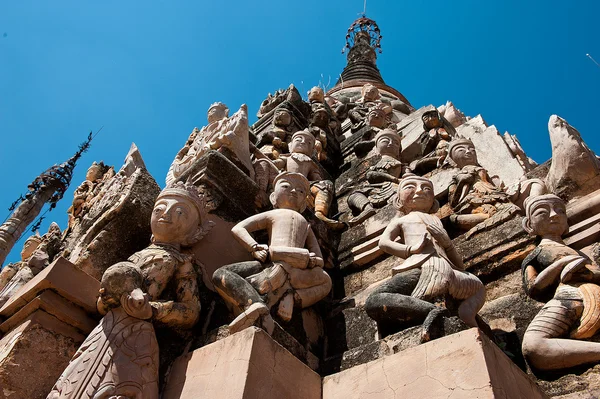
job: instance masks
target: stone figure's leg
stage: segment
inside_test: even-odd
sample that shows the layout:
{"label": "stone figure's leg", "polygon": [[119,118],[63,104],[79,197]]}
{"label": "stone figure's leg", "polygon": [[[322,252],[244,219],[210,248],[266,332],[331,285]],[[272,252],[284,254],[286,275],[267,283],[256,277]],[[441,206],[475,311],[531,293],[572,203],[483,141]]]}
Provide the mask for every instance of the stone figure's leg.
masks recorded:
{"label": "stone figure's leg", "polygon": [[[241,312],[230,324],[229,328],[231,333],[234,333],[250,326],[260,317],[270,319],[269,310],[258,293],[244,277],[256,274],[263,270],[266,266],[257,261],[247,261],[224,266],[216,270],[213,276],[212,281],[217,291],[225,301],[232,305],[234,309]],[[272,324],[272,320],[265,320],[267,324]]]}
{"label": "stone figure's leg", "polygon": [[573,326],[578,322],[582,309],[581,301],[571,300],[573,301],[551,299],[539,312],[528,327],[523,338],[522,351],[529,363],[536,368],[542,370],[551,370],[567,368],[600,361],[600,343],[581,341],[572,339],[558,338],[566,335]]}
{"label": "stone figure's leg", "polygon": [[459,318],[471,327],[477,327],[476,316],[483,305],[485,301],[485,288],[482,282],[477,277],[470,273],[454,270],[454,277],[449,292],[451,296],[457,299],[464,299],[459,306],[458,311]]}
{"label": "stone figure's leg", "polygon": [[332,282],[330,276],[322,268],[318,267],[319,268],[307,269],[292,269],[290,273],[290,283],[295,291],[295,303],[297,307],[305,308],[311,306],[328,295],[332,286]]}
{"label": "stone figure's leg", "polygon": [[348,226],[354,226],[362,222],[370,217],[376,213],[368,198],[364,193],[360,192],[353,192],[347,199],[347,203],[353,214],[357,215],[348,221]]}
{"label": "stone figure's leg", "polygon": [[467,231],[474,227],[478,224],[484,221],[490,217],[488,214],[478,213],[479,214],[451,215],[449,219],[451,223],[458,227],[461,230]]}
{"label": "stone figure's leg", "polygon": [[326,223],[330,228],[337,229],[341,229],[345,227],[344,223],[328,218],[329,208],[333,199],[333,184],[329,181],[322,181],[312,184],[311,191],[315,198],[315,216]]}

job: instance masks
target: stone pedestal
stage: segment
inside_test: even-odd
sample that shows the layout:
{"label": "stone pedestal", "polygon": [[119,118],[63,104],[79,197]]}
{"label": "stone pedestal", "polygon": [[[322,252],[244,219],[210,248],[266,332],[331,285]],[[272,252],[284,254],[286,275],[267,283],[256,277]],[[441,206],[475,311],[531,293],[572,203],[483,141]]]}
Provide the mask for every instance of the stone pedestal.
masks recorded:
{"label": "stone pedestal", "polygon": [[254,399],[275,398],[298,399],[321,399],[321,377],[282,347],[261,329],[251,327],[227,338],[201,348],[179,358],[173,364],[163,396],[164,399],[199,399],[208,398],[231,399]]}
{"label": "stone pedestal", "polygon": [[516,367],[505,354],[477,329],[471,329],[406,350],[397,354],[379,359],[324,378],[323,385],[323,399],[353,399],[366,398],[373,399],[396,398],[426,399],[441,398],[484,398],[539,399],[547,397],[526,374]]}
{"label": "stone pedestal", "polygon": [[17,292],[0,310],[0,334],[4,334],[0,340],[0,393],[0,399],[44,399],[86,336],[97,325],[95,305],[100,283],[63,258],[59,258],[35,277]]}

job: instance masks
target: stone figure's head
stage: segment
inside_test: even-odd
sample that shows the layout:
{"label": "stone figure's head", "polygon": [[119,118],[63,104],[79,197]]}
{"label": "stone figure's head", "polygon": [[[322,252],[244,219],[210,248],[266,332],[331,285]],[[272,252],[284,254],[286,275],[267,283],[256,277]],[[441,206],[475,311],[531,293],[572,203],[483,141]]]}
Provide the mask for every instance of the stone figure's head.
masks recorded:
{"label": "stone figure's head", "polygon": [[445,140],[440,140],[435,149],[435,152],[436,156],[440,157],[445,159],[448,154],[449,142]]}
{"label": "stone figure's head", "polygon": [[308,92],[308,99],[310,103],[314,103],[315,102],[320,103],[324,103],[325,99],[324,90],[320,87],[316,86],[311,88]]}
{"label": "stone figure's head", "polygon": [[369,83],[367,83],[362,87],[361,92],[363,102],[371,102],[379,100],[381,97],[381,95],[377,87]]}
{"label": "stone figure's head", "polygon": [[224,104],[220,102],[216,102],[211,105],[208,110],[207,115],[208,123],[210,124],[218,121],[228,117],[229,111],[228,107]]}
{"label": "stone figure's head", "polygon": [[422,115],[422,119],[424,126],[427,131],[434,128],[438,128],[443,126],[443,125],[440,114],[437,109],[435,110],[431,110],[426,112]]}
{"label": "stone figure's head", "polygon": [[396,201],[397,208],[402,212],[406,214],[415,211],[427,213],[435,213],[439,208],[439,204],[435,198],[433,183],[429,179],[411,174],[405,174],[401,180],[398,187],[398,195]]}
{"label": "stone figure's head", "polygon": [[452,160],[453,164],[459,168],[469,165],[478,165],[477,155],[474,144],[471,140],[463,138],[460,138],[453,140],[449,143],[448,152],[449,159]]}
{"label": "stone figure's head", "polygon": [[387,113],[384,107],[379,107],[379,106],[371,109],[367,115],[367,124],[372,127],[375,127],[381,129],[385,128],[387,121]]}
{"label": "stone figure's head", "polygon": [[93,182],[101,179],[106,171],[107,171],[107,168],[102,161],[99,163],[93,162],[91,166],[88,169],[86,173],[86,180]]}
{"label": "stone figure's head", "polygon": [[390,128],[386,128],[378,133],[375,138],[375,148],[377,153],[381,155],[385,155],[393,157],[395,159],[400,159],[401,143],[401,137],[395,130]]}
{"label": "stone figure's head", "polygon": [[273,119],[273,124],[276,126],[284,127],[288,127],[292,122],[292,116],[291,111],[287,109],[282,107],[278,107],[275,111]]}
{"label": "stone figure's head", "polygon": [[329,113],[328,113],[327,109],[323,106],[318,106],[313,112],[311,116],[311,124],[319,127],[323,129],[324,129],[328,126],[330,119]]}
{"label": "stone figure's head", "polygon": [[192,185],[177,182],[173,185],[166,188],[160,193],[155,203],[151,219],[151,227],[153,236],[152,240],[156,243],[170,244],[176,246],[189,246],[194,244],[200,240],[208,231],[214,223],[206,220],[206,206],[204,198],[199,195],[197,189]]}
{"label": "stone figure's head", "polygon": [[29,237],[25,242],[22,249],[21,253],[20,253],[22,262],[30,258],[34,251],[39,247],[42,242],[42,238],[37,231],[36,234]]}
{"label": "stone figure's head", "polygon": [[523,219],[522,224],[525,231],[532,235],[537,235],[542,237],[559,237],[566,233],[568,229],[568,224],[565,203],[561,198],[553,194],[545,194],[527,198],[524,202],[525,211],[526,215]]}
{"label": "stone figure's head", "polygon": [[307,205],[307,196],[309,192],[310,185],[306,177],[300,173],[290,172],[282,172],[275,178],[273,183],[274,189],[270,196],[270,200],[274,208],[279,209],[290,209],[302,213]]}
{"label": "stone figure's head", "polygon": [[152,315],[152,309],[149,303],[149,296],[143,292],[144,284],[144,279],[141,270],[134,263],[127,261],[117,263],[106,270],[102,277],[97,304],[97,308],[101,314],[105,314],[109,310],[121,306],[131,316],[142,319],[149,319]]}
{"label": "stone figure's head", "polygon": [[312,133],[307,130],[302,130],[295,133],[292,137],[289,147],[291,153],[299,153],[311,156],[314,150],[315,144],[315,138]]}

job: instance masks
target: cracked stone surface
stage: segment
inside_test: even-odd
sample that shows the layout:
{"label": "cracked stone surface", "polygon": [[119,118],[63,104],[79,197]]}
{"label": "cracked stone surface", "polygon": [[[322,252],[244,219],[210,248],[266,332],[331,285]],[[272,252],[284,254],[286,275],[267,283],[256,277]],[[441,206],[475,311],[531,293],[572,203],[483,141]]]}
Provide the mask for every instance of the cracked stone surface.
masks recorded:
{"label": "cracked stone surface", "polygon": [[276,342],[262,330],[255,327],[251,327],[180,357],[173,364],[163,396],[164,399],[208,398],[233,399],[275,398],[298,399],[321,399],[321,377]]}
{"label": "cracked stone surface", "polygon": [[397,354],[379,359],[324,378],[323,385],[323,399],[386,399],[407,398],[416,399],[425,398],[429,399],[488,398],[512,398],[534,399],[547,397],[526,374],[519,369],[490,341],[477,329],[471,329],[409,349]]}

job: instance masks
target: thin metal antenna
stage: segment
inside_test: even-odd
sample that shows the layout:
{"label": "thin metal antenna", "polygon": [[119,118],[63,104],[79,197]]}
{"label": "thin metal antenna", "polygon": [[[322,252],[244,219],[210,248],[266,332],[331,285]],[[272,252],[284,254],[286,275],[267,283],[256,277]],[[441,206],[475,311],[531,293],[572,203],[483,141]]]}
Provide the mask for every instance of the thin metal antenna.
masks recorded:
{"label": "thin metal antenna", "polygon": [[585,55],[596,64],[596,67],[597,65],[600,69],[600,65],[589,53]]}
{"label": "thin metal antenna", "polygon": [[364,5],[363,16],[366,16],[367,0],[364,0]]}

